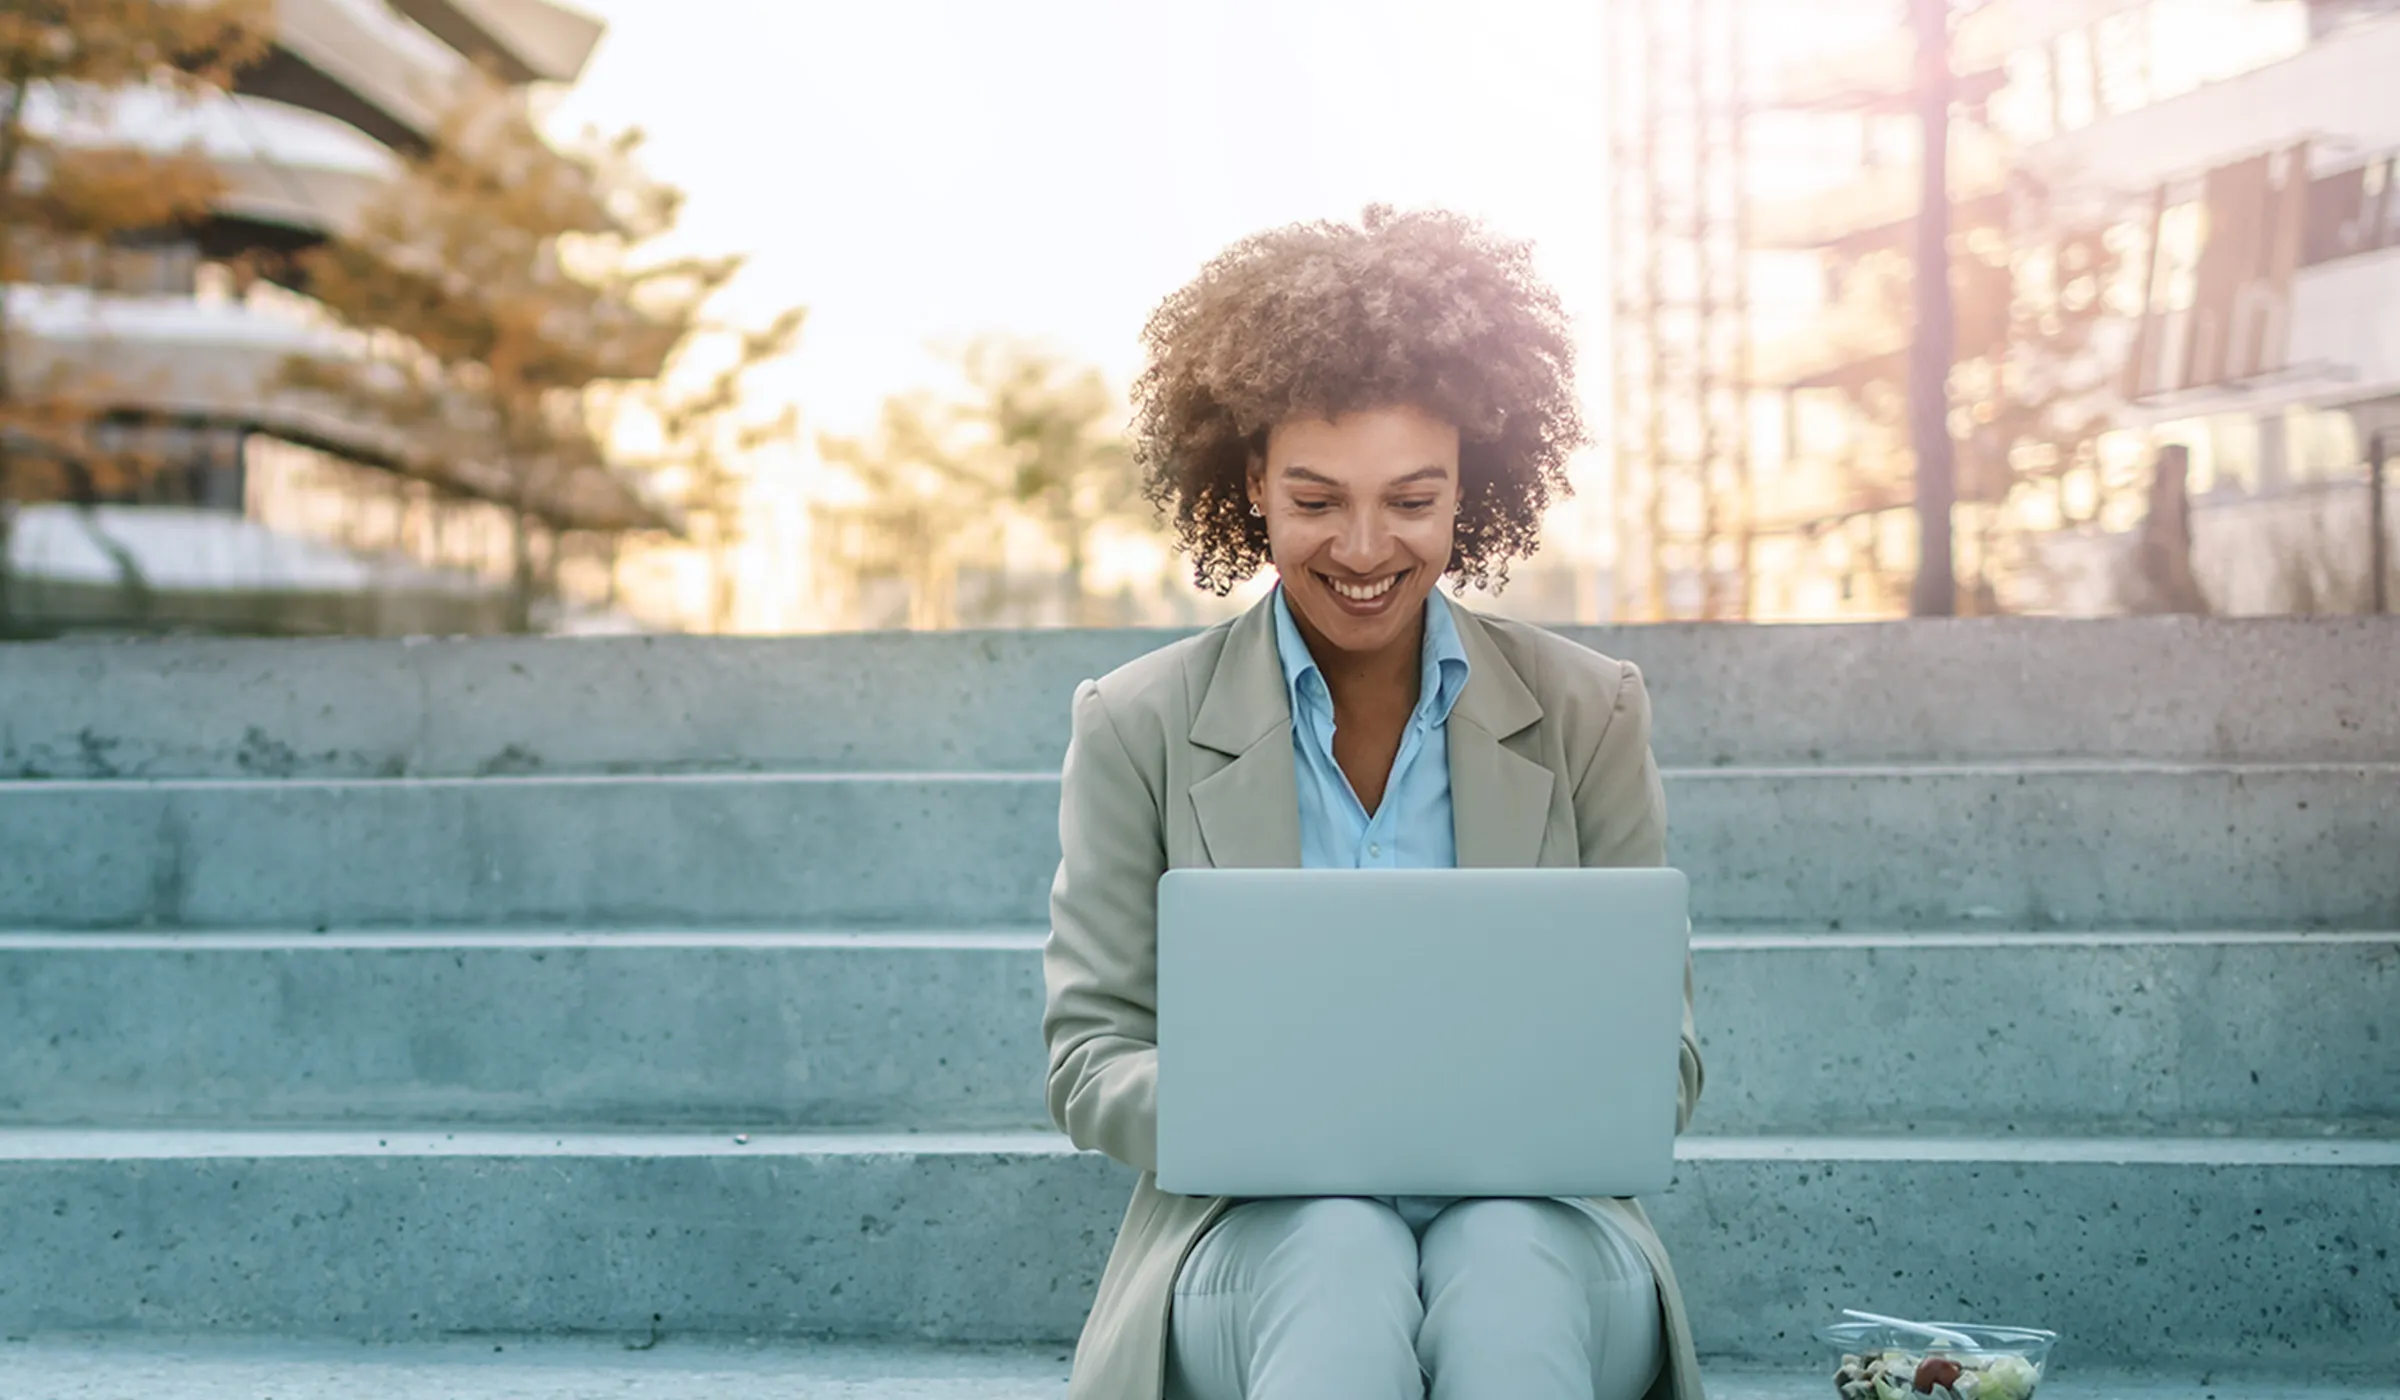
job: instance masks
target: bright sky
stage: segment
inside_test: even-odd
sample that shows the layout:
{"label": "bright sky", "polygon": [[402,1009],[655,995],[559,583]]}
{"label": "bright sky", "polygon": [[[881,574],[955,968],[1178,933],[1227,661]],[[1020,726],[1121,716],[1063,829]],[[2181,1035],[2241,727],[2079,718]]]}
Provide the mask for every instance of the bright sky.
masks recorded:
{"label": "bright sky", "polygon": [[[1290,220],[1355,216],[1367,201],[1447,204],[1530,240],[1585,338],[1583,389],[1598,427],[1606,305],[1600,7],[1589,0],[1306,0],[1219,0],[1132,4],[1119,0],[887,0],[842,6],[774,0],[576,0],[610,26],[583,79],[557,110],[561,127],[641,125],[650,135],[650,168],[689,191],[683,230],[690,247],[753,255],[729,306],[757,317],[794,302],[810,308],[802,347],[785,381],[761,387],[797,399],[808,430],[863,431],[885,395],[945,378],[926,345],[995,330],[1041,338],[1126,386],[1138,369],[1138,332],[1150,309],[1234,238]],[[1582,493],[1587,507],[1604,505],[1596,479]]]}
{"label": "bright sky", "polygon": [[[1580,386],[1595,434],[1606,425],[1607,200],[1604,74],[1608,0],[1015,0],[884,0],[846,5],[777,0],[573,0],[609,25],[586,74],[555,110],[558,129],[644,127],[652,170],[689,192],[679,248],[752,256],[725,308],[755,321],[796,303],[810,316],[794,362],[758,385],[763,399],[798,403],[806,435],[868,431],[885,396],[950,379],[931,346],[994,331],[1036,338],[1104,371],[1122,392],[1139,369],[1138,331],[1150,310],[1225,245],[1248,233],[1301,218],[1355,218],[1365,203],[1446,204],[1529,240],[1580,333]],[[1904,12],[1897,0],[1774,0],[1748,8],[1754,56],[1769,66],[1888,33]],[[1549,548],[1573,559],[1604,557],[1608,499],[1603,454],[1593,451],[1575,469],[1579,495]],[[760,542],[761,596],[793,593],[802,548]],[[2177,0],[2189,19],[2266,8],[2243,0]],[[795,498],[777,508],[788,527],[801,515]]]}

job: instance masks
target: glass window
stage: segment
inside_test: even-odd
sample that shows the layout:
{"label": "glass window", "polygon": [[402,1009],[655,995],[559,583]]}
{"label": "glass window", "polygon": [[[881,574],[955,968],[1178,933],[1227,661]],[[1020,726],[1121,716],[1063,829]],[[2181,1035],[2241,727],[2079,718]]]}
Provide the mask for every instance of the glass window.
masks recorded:
{"label": "glass window", "polygon": [[2254,494],[2268,484],[2262,459],[2258,418],[2245,414],[2221,414],[2202,421],[2193,445],[2195,459],[2205,450],[2211,460],[2217,489],[2231,489]]}
{"label": "glass window", "polygon": [[2363,447],[2355,422],[2348,412],[2301,407],[2287,411],[2282,420],[2286,464],[2294,481],[2308,482],[2338,480],[2360,475],[2363,470]]}
{"label": "glass window", "polygon": [[2196,273],[2206,225],[2204,205],[2195,200],[2171,205],[2161,213],[2157,257],[2157,280],[2152,289],[2152,310],[2162,312],[2189,311],[2196,298]]}
{"label": "glass window", "polygon": [[2103,249],[2114,258],[2103,294],[2109,312],[2117,316],[2130,318],[2139,316],[2143,310],[2144,279],[2148,274],[2148,225],[2127,220],[2111,224],[2102,235]]}
{"label": "glass window", "polygon": [[2362,237],[2368,247],[2400,246],[2400,157],[2393,157],[2369,166],[2362,182],[2363,197],[2366,208]]}
{"label": "glass window", "polygon": [[2302,266],[2313,266],[2354,254],[2372,246],[2374,215],[2380,214],[2380,199],[2370,204],[2366,184],[2368,166],[2328,175],[2311,181],[2306,192],[2301,258]]}

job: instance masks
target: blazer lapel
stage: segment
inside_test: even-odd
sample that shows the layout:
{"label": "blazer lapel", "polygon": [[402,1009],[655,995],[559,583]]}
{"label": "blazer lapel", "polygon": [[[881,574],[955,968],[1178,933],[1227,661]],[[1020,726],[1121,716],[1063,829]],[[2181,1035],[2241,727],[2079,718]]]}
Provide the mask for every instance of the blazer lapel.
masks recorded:
{"label": "blazer lapel", "polygon": [[1189,790],[1210,865],[1220,868],[1298,868],[1300,859],[1296,774],[1292,746],[1289,699],[1276,647],[1270,600],[1254,606],[1234,622],[1195,714],[1189,737],[1195,745],[1232,757],[1232,762],[1192,784]]}
{"label": "blazer lapel", "polygon": [[1190,792],[1211,867],[1219,868],[1296,868],[1300,865],[1296,778],[1287,725],[1277,727],[1231,764],[1192,785]]}
{"label": "blazer lapel", "polygon": [[1469,681],[1452,712],[1447,731],[1458,866],[1468,868],[1538,866],[1549,825],[1555,776],[1547,766],[1512,751],[1503,741],[1527,729],[1543,716],[1540,704],[1490,636],[1479,616],[1452,602],[1452,611],[1469,664]]}

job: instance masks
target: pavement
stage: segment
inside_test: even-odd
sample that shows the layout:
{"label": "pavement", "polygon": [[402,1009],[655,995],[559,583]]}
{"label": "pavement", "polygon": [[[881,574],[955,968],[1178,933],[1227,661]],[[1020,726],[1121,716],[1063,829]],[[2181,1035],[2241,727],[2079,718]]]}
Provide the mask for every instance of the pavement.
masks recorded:
{"label": "pavement", "polygon": [[[0,1400],[464,1400],[1001,1400],[1061,1400],[1071,1360],[1067,1346],[957,1347],[905,1343],[742,1341],[709,1338],[499,1337],[399,1343],[210,1336],[171,1338],[127,1336],[0,1338]],[[2049,1400],[2400,1400],[2400,1379],[2309,1380],[2280,1375],[2120,1374],[2061,1365],[2038,1392]],[[1831,1393],[1828,1380],[1795,1368],[1707,1368],[1711,1400],[1806,1400]]]}

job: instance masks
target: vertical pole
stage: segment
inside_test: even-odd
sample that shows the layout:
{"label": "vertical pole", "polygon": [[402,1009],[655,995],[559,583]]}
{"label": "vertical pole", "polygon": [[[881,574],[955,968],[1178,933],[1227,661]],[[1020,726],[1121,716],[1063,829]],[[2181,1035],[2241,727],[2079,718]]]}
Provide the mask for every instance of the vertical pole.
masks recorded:
{"label": "vertical pole", "polygon": [[1916,39],[1916,99],[1922,146],[1920,203],[1916,220],[1913,279],[1916,320],[1909,365],[1909,409],[1919,523],[1919,557],[1910,610],[1914,616],[1951,616],[1957,611],[1951,521],[1956,480],[1947,417],[1947,376],[1954,357],[1954,328],[1948,251],[1947,144],[1951,82],[1948,49],[1948,0],[1911,0]]}
{"label": "vertical pole", "polygon": [[2370,436],[2369,457],[2369,511],[2370,535],[2368,559],[2370,576],[2371,610],[2376,616],[2389,613],[2389,537],[2387,523],[2387,472],[2388,434],[2381,430]]}

